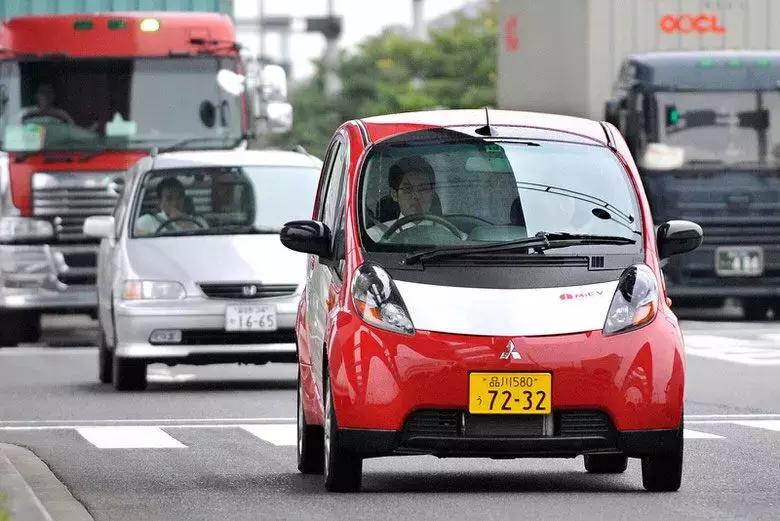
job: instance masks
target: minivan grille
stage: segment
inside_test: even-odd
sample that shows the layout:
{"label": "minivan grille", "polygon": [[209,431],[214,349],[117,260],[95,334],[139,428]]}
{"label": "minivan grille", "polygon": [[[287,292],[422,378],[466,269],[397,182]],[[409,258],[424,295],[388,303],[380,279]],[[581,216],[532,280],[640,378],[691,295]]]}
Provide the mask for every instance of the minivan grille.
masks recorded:
{"label": "minivan grille", "polygon": [[234,299],[253,299],[279,297],[293,295],[298,287],[294,284],[263,284],[256,282],[241,282],[239,283],[200,283],[199,286],[206,296],[211,298]]}

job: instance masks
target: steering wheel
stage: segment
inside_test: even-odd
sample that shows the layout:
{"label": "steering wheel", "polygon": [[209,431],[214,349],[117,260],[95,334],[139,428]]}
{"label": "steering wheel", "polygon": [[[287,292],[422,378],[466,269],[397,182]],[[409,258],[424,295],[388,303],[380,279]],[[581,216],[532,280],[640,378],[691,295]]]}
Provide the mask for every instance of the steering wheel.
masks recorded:
{"label": "steering wheel", "polygon": [[39,111],[35,111],[24,115],[21,120],[24,122],[30,119],[47,118],[53,119],[61,122],[67,124],[71,123],[62,115],[44,112]]}
{"label": "steering wheel", "polygon": [[155,232],[155,235],[159,234],[163,229],[172,224],[176,222],[183,221],[191,222],[201,229],[205,229],[205,227],[202,223],[198,222],[195,218],[186,216],[170,219],[169,219],[161,224],[160,225]]}
{"label": "steering wheel", "polygon": [[391,236],[399,231],[404,226],[410,223],[431,222],[440,225],[446,229],[461,240],[465,240],[466,235],[452,223],[443,217],[431,214],[413,214],[399,219],[385,231],[380,240],[381,241],[387,240]]}

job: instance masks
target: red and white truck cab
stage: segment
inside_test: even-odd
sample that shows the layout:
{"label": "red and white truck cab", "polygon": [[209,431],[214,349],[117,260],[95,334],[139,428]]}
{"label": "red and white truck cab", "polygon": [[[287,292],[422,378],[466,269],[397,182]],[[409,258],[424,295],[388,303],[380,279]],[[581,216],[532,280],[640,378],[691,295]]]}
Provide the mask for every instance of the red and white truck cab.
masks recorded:
{"label": "red and white truck cab", "polygon": [[247,80],[230,18],[218,13],[121,13],[32,16],[7,19],[0,24],[0,345],[14,345],[40,337],[40,313],[95,313],[96,242],[84,236],[81,228],[87,215],[112,214],[128,168],[153,149],[228,149],[242,145],[260,121],[270,131],[291,123],[290,105],[260,96],[287,91]]}

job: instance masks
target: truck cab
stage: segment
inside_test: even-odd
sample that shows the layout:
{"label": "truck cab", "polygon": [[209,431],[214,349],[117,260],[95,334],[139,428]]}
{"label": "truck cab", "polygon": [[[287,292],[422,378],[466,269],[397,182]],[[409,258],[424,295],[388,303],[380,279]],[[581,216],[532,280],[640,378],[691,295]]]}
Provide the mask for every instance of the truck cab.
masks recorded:
{"label": "truck cab", "polygon": [[248,81],[230,17],[216,13],[121,13],[27,16],[9,19],[0,23],[0,323],[0,346],[38,339],[40,313],[96,312],[96,240],[84,237],[82,229],[86,216],[111,214],[124,184],[125,173],[137,160],[154,150],[229,149],[243,145],[260,122],[265,128],[284,130],[268,118],[291,121],[289,105],[274,98],[269,104],[258,98],[263,92],[277,93],[258,81]]}
{"label": "truck cab", "polygon": [[624,135],[637,162],[655,222],[663,222],[671,216],[700,223],[704,232],[704,245],[690,255],[669,260],[664,270],[669,295],[679,304],[719,306],[727,297],[741,300],[747,319],[764,319],[769,309],[780,305],[780,51],[716,51],[649,53],[629,56],[623,63],[611,98],[606,105],[605,119],[618,127]]}

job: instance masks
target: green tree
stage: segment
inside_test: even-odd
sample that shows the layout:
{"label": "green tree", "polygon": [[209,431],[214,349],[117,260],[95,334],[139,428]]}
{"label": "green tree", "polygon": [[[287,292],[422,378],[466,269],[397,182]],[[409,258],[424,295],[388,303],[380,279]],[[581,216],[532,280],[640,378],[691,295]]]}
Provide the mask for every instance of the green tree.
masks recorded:
{"label": "green tree", "polygon": [[341,52],[336,71],[342,85],[341,92],[335,96],[326,95],[324,87],[324,71],[321,63],[317,63],[317,71],[313,77],[294,88],[291,95],[294,108],[294,128],[290,133],[277,137],[274,143],[284,146],[301,145],[321,158],[333,132],[342,122],[355,118],[381,114],[439,108],[478,108],[495,104],[497,22],[495,3],[490,1],[477,16],[457,15],[454,26],[431,31],[426,41],[418,41],[392,28],[366,40],[353,53]]}

